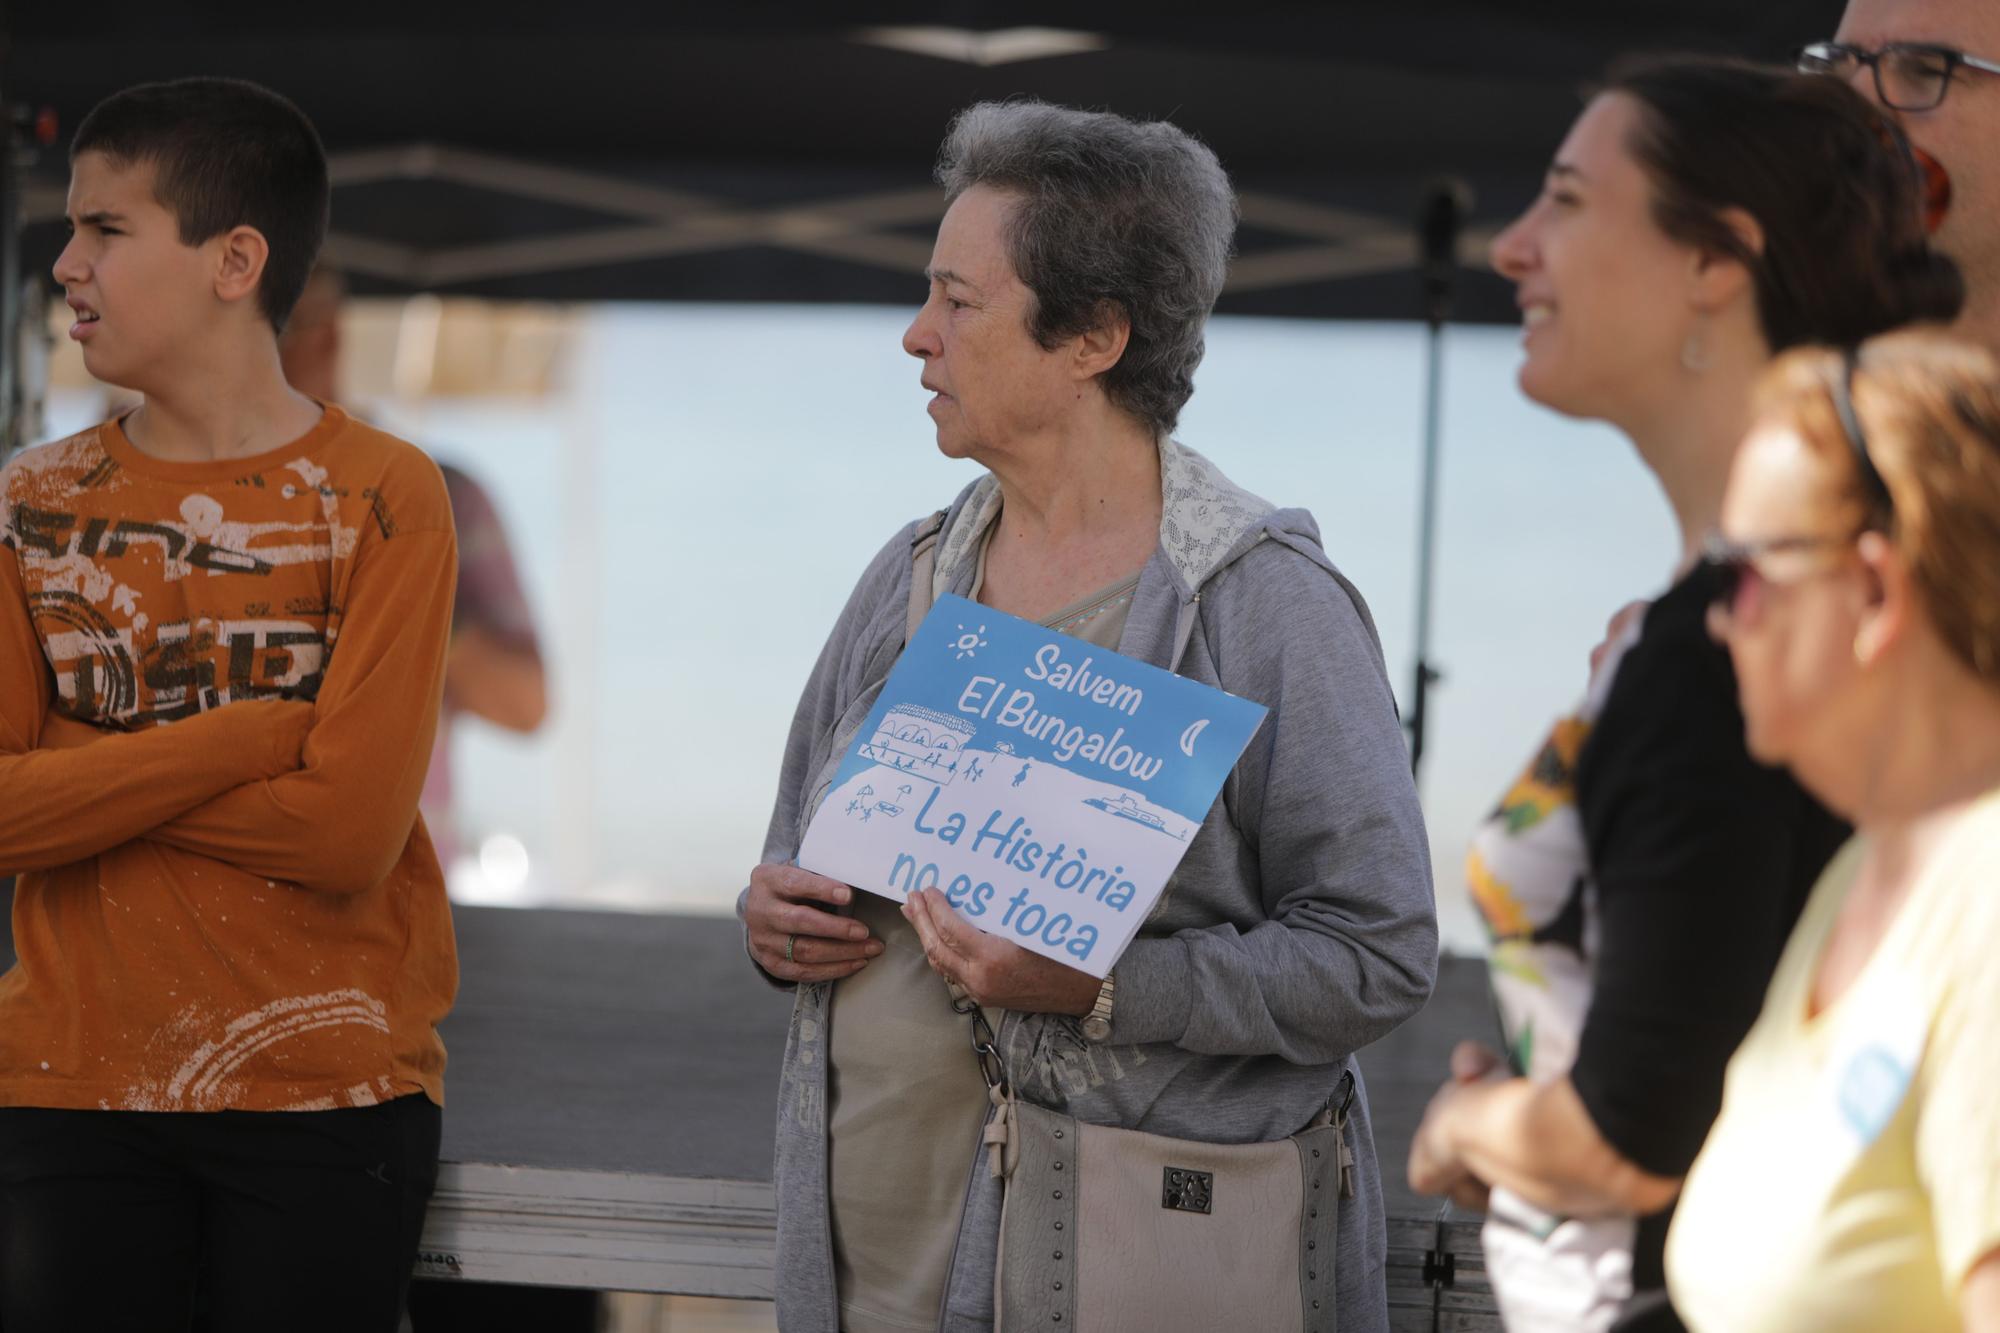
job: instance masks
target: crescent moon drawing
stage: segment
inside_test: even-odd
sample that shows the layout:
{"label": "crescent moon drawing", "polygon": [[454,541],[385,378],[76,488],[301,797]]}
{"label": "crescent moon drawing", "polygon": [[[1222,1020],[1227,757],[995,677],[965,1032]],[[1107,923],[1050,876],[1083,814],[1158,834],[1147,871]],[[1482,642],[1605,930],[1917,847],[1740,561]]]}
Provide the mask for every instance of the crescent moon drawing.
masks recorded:
{"label": "crescent moon drawing", "polygon": [[1185,755],[1193,757],[1195,740],[1209,724],[1209,719],[1203,719],[1194,723],[1184,731],[1180,739],[1180,747]]}

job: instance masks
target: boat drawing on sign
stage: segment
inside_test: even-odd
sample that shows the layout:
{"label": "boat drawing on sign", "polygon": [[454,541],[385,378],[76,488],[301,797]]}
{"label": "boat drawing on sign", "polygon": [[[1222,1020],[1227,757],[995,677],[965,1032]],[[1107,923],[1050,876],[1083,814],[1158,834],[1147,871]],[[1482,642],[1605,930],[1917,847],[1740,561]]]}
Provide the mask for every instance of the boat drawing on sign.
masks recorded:
{"label": "boat drawing on sign", "polygon": [[1121,793],[1116,796],[1102,796],[1086,799],[1083,804],[1155,830],[1167,836],[1184,839],[1185,833],[1178,834],[1169,828],[1162,817],[1145,808],[1128,793]]}
{"label": "boat drawing on sign", "polygon": [[914,704],[902,704],[886,713],[872,736],[857,751],[863,757],[895,770],[900,774],[928,781],[941,786],[949,784],[955,775],[961,755],[977,729],[964,719]]}

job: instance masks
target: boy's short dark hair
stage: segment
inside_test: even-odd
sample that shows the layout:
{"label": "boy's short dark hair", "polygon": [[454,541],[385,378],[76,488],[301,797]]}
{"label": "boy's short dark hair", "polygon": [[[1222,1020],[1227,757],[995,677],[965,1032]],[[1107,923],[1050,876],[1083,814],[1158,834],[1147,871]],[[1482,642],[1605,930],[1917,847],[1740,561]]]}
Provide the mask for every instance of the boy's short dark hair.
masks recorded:
{"label": "boy's short dark hair", "polygon": [[84,152],[99,152],[122,164],[153,163],[155,197],[176,217],[181,243],[195,246],[241,224],[256,228],[270,248],[258,293],[259,307],[275,331],[282,331],[315,263],[327,226],[330,190],[324,149],[312,124],[293,103],[260,85],[236,79],[200,77],[137,85],[102,100],[80,123],[70,150],[71,162]]}

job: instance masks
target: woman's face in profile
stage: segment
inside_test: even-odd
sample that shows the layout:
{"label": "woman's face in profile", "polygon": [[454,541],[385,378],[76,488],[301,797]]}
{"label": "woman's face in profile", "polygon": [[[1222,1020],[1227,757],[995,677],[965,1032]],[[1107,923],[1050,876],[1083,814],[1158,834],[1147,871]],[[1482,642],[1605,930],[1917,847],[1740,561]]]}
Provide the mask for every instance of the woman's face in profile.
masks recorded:
{"label": "woman's face in profile", "polygon": [[1720,522],[1725,540],[1757,553],[1743,572],[1734,599],[1711,614],[1711,630],[1730,648],[1746,727],[1747,749],[1762,763],[1791,765],[1808,784],[1847,729],[1840,724],[1853,700],[1860,567],[1855,548],[1855,522],[1847,516],[1832,473],[1785,418],[1776,416],[1759,423],[1746,438],[1733,467]]}
{"label": "woman's face in profile", "polygon": [[1034,297],[1016,273],[1009,254],[1008,227],[1016,197],[981,185],[955,199],[941,223],[928,270],[930,294],[903,337],[904,350],[924,363],[921,382],[933,394],[928,405],[940,450],[948,456],[985,461],[1039,430],[1076,397],[1061,350],[1042,349],[1028,330]]}
{"label": "woman's face in profile", "polygon": [[1623,423],[1664,392],[1673,392],[1682,376],[1681,352],[1697,319],[1690,299],[1698,252],[1669,238],[1652,219],[1652,183],[1627,146],[1639,120],[1639,104],[1626,93],[1607,93],[1591,101],[1558,150],[1538,199],[1491,244],[1493,267],[1515,283],[1523,317],[1524,359],[1518,381],[1529,398],[1569,415]]}

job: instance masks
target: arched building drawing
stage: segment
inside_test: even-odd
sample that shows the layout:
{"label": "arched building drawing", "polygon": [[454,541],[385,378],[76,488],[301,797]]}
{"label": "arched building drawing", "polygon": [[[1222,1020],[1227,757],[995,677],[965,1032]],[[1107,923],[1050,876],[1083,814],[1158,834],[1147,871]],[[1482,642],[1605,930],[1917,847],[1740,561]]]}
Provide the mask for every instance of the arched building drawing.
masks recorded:
{"label": "arched building drawing", "polygon": [[956,772],[959,756],[976,731],[974,725],[961,718],[910,703],[893,708],[885,714],[871,738],[860,750],[862,756],[908,774],[942,784],[948,783]]}

